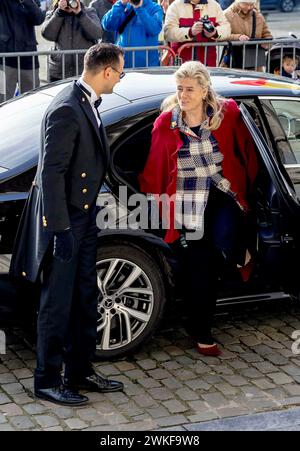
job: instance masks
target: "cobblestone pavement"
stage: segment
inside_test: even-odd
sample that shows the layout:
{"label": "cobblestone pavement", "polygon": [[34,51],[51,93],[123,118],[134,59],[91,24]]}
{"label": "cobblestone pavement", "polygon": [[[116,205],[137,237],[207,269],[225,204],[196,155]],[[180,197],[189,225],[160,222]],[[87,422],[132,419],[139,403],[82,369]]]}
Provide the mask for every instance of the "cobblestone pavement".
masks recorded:
{"label": "cobblestone pavement", "polygon": [[300,405],[300,356],[291,352],[293,330],[300,330],[300,306],[283,302],[249,308],[245,311],[232,310],[230,314],[216,316],[214,332],[224,351],[221,357],[204,357],[197,353],[179,321],[168,317],[169,324],[165,323],[155,337],[137,353],[125,359],[112,361],[96,362],[95,365],[103,375],[121,380],[125,383],[125,392],[109,394],[87,393],[90,399],[89,405],[79,408],[68,408],[35,399],[32,394],[35,353],[23,332],[17,329],[8,331],[8,343],[6,355],[1,356],[0,371],[0,430],[136,430],[189,429],[194,424],[215,420],[254,414],[258,412],[286,411]]}

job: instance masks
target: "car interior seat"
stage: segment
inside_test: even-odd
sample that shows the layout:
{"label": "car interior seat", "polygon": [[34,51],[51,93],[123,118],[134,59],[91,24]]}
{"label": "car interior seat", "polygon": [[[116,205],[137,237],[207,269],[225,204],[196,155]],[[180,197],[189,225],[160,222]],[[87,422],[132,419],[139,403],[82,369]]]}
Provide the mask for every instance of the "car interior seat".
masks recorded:
{"label": "car interior seat", "polygon": [[124,141],[123,141],[121,145],[116,148],[113,155],[113,165],[119,177],[123,179],[126,183],[134,189],[134,191],[139,191],[138,175],[141,173],[145,165],[149,152],[151,144],[151,133],[153,125],[151,123],[140,129],[134,134]]}

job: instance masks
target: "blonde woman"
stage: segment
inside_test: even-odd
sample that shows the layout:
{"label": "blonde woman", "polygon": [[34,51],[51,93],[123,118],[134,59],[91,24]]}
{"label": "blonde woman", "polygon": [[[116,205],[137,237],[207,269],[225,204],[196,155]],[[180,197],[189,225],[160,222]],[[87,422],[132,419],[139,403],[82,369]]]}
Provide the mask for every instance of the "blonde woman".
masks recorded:
{"label": "blonde woman", "polygon": [[188,317],[188,331],[196,341],[198,351],[205,355],[219,355],[220,351],[211,334],[212,321],[215,308],[217,292],[216,288],[219,269],[224,262],[244,264],[245,249],[240,238],[246,214],[249,208],[248,197],[257,172],[257,162],[252,139],[241,118],[239,109],[234,100],[217,96],[212,87],[209,73],[204,65],[196,61],[191,61],[183,64],[174,74],[177,87],[176,94],[166,99],[162,106],[163,111],[154,123],[150,153],[144,169],[139,179],[142,192],[159,196],[163,194],[168,198],[167,207],[160,205],[162,218],[167,229],[164,240],[173,246],[182,262],[184,273],[186,310]]}

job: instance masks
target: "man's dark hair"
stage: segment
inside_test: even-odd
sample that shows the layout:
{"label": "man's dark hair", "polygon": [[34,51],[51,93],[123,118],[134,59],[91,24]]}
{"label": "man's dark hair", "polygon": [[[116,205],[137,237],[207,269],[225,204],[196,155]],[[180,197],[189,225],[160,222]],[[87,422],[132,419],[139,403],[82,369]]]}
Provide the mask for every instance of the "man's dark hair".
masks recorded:
{"label": "man's dark hair", "polygon": [[120,56],[124,56],[124,51],[119,47],[111,43],[99,43],[89,48],[85,55],[84,60],[84,69],[90,72],[96,73],[100,71],[104,68],[108,66],[114,65],[119,63]]}

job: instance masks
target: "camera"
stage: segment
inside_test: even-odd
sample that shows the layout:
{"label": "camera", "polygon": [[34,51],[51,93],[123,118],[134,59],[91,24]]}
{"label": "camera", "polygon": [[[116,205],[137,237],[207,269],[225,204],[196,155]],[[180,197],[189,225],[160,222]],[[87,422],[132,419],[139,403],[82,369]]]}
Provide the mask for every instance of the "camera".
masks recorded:
{"label": "camera", "polygon": [[212,22],[209,20],[208,15],[204,15],[199,21],[202,22],[203,26],[203,28],[206,32],[211,33],[216,30]]}
{"label": "camera", "polygon": [[77,0],[67,0],[67,3],[70,8],[75,9],[78,7],[79,3]]}
{"label": "camera", "polygon": [[142,0],[130,0],[130,3],[135,6],[139,5],[141,1]]}

